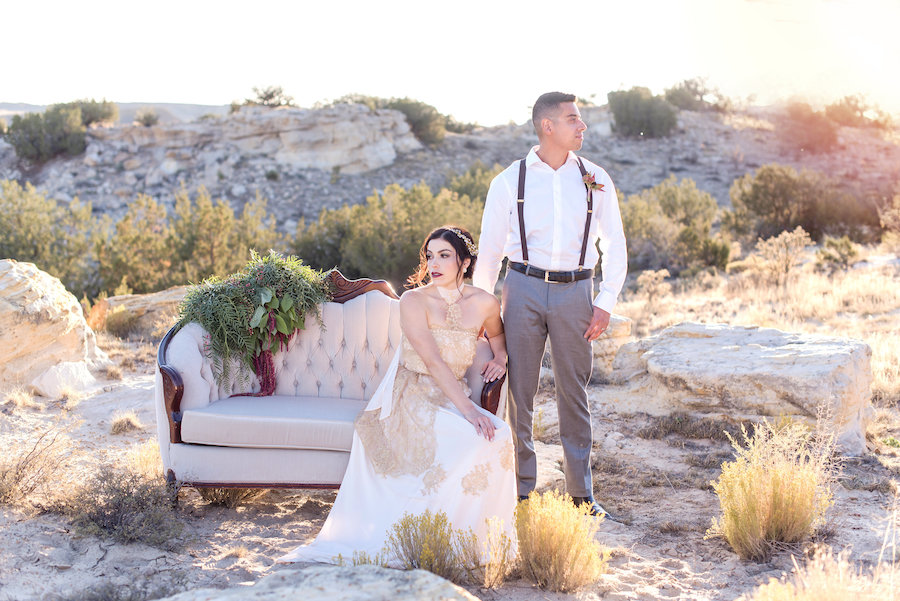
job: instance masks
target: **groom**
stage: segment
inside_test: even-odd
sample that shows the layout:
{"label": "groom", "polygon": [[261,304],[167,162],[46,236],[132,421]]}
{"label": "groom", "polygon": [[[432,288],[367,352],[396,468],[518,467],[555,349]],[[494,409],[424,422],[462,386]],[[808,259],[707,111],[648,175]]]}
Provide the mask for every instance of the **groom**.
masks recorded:
{"label": "groom", "polygon": [[[539,142],[521,161],[516,161],[491,182],[483,215],[479,257],[472,282],[492,294],[504,255],[510,259],[502,291],[503,316],[509,360],[509,389],[511,397],[506,414],[515,438],[519,499],[526,497],[536,486],[537,466],[532,435],[533,401],[538,385],[542,358],[548,336],[555,382],[567,490],[577,505],[588,504],[593,516],[607,513],[593,498],[590,462],[592,439],[590,410],[586,390],[592,369],[592,342],[605,331],[626,275],[626,246],[615,188],[608,174],[600,167],[574,154],[581,149],[585,129],[574,95],[552,92],[541,95],[534,104],[532,120]],[[599,258],[598,243],[603,257],[599,292],[593,296],[593,272]]]}

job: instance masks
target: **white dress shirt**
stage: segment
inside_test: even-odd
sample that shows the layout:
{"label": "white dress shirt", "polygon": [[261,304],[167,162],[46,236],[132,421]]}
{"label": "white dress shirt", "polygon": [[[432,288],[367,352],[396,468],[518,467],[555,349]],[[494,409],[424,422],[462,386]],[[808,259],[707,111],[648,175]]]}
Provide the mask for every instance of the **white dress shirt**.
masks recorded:
{"label": "white dress shirt", "polygon": [[[587,210],[587,195],[575,154],[571,151],[566,161],[557,171],[538,158],[536,145],[526,156],[526,170],[524,216],[529,264],[544,270],[557,271],[570,271],[578,268]],[[492,293],[498,277],[503,256],[514,262],[523,262],[518,224],[517,201],[519,164],[518,160],[492,180],[486,199],[477,259],[473,280],[474,285]],[[597,240],[603,254],[602,265],[603,278],[593,304],[611,314],[625,280],[627,268],[626,243],[615,188],[608,174],[601,167],[582,159],[587,173],[594,174],[596,183],[604,185],[603,191],[593,190],[593,211],[584,267],[593,269],[600,257],[596,247]]]}

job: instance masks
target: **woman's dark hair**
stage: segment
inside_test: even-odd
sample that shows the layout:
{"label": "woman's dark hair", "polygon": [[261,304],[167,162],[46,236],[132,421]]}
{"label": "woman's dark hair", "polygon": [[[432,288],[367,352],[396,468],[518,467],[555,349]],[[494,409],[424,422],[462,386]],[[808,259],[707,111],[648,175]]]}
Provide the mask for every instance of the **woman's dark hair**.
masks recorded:
{"label": "woman's dark hair", "polygon": [[463,227],[452,225],[446,225],[435,229],[427,236],[421,247],[419,254],[420,261],[416,270],[407,280],[406,288],[411,288],[422,286],[428,277],[428,262],[426,258],[427,245],[431,240],[441,239],[449,243],[456,250],[458,268],[461,268],[465,260],[469,258],[470,262],[462,277],[471,279],[477,256],[469,248],[475,249],[474,239],[471,233]]}

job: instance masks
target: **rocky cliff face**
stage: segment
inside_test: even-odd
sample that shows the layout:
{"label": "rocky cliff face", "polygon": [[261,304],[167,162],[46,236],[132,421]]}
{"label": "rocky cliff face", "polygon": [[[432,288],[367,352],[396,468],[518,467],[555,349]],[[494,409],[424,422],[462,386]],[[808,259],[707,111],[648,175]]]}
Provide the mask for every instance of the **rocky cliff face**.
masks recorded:
{"label": "rocky cliff face", "polygon": [[[451,175],[467,170],[475,161],[505,166],[524,155],[537,140],[529,123],[476,129],[468,134],[449,134],[437,148],[425,148],[413,137],[402,113],[387,110],[373,111],[360,105],[340,105],[321,109],[245,107],[235,114],[151,127],[129,126],[90,130],[85,155],[52,161],[38,170],[18,164],[12,148],[0,140],[0,179],[30,180],[49,196],[65,201],[75,196],[93,203],[95,210],[119,217],[137,193],[146,193],[171,206],[181,185],[191,192],[204,185],[214,197],[228,200],[237,211],[258,193],[269,200],[269,210],[277,216],[281,229],[292,232],[300,218],[315,219],[322,209],[363,202],[368,195],[394,182],[406,187],[422,181],[433,187],[445,185]],[[584,107],[583,115],[589,126],[582,155],[605,167],[622,193],[632,194],[656,184],[672,174],[679,178],[691,178],[723,206],[730,204],[728,192],[733,180],[771,162],[818,170],[861,192],[884,191],[900,179],[900,133],[842,127],[836,151],[816,155],[789,148],[778,134],[780,126],[777,110],[753,109],[726,115],[681,111],[678,131],[664,139],[622,139],[612,134],[611,117],[606,107]]]}

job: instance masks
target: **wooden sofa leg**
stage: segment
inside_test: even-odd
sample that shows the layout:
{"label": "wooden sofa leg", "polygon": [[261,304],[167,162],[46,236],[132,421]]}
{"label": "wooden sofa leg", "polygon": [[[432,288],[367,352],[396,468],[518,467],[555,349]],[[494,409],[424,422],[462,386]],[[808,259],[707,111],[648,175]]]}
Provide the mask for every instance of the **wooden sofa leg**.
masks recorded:
{"label": "wooden sofa leg", "polygon": [[178,504],[178,496],[181,488],[181,484],[177,482],[175,474],[173,470],[169,469],[166,474],[166,485],[169,493],[172,509],[177,508]]}

